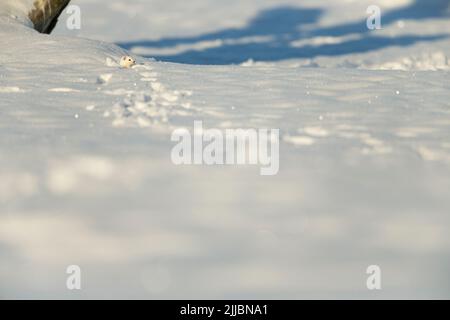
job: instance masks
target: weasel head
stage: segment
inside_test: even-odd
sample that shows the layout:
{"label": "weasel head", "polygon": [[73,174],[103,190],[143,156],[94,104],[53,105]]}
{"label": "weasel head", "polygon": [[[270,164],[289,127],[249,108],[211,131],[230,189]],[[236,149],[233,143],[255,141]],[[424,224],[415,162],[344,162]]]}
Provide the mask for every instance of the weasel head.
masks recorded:
{"label": "weasel head", "polygon": [[123,56],[120,60],[120,66],[123,68],[130,68],[136,64],[136,60],[129,56]]}

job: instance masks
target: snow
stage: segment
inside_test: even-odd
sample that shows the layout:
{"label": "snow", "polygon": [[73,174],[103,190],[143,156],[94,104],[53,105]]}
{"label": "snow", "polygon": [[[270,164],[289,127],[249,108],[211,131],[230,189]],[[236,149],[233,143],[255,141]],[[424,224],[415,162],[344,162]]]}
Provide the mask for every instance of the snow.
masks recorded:
{"label": "snow", "polygon": [[8,17],[28,26],[31,27],[32,23],[28,17],[28,13],[33,6],[34,0],[22,0],[12,1],[2,0],[0,3],[0,17]]}
{"label": "snow", "polygon": [[[450,184],[450,92],[449,88],[450,26],[447,1],[378,1],[384,12],[383,30],[366,31],[366,9],[374,1],[330,1],[266,0],[193,1],[81,0],[72,2],[82,8],[82,30],[66,30],[63,16],[54,35],[40,35],[8,15],[0,17],[0,295],[5,298],[443,298],[448,297]],[[172,130],[183,127],[192,129],[197,119],[207,128],[273,128],[281,130],[280,173],[272,177],[260,176],[258,166],[175,166],[170,159]],[[83,269],[83,290],[76,292],[65,289],[66,267],[75,264]],[[383,290],[375,293],[366,289],[366,268],[374,263],[383,269]],[[119,68],[119,59],[128,53],[137,59],[137,65],[129,69]]]}

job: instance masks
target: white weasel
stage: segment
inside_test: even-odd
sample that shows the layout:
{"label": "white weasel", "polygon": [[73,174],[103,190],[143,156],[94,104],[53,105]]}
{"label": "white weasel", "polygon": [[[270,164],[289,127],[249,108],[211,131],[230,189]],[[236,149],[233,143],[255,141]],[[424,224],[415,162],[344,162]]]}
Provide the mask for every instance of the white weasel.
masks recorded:
{"label": "white weasel", "polygon": [[136,62],[132,57],[128,56],[123,56],[120,60],[120,66],[123,68],[129,68],[133,67],[136,63]]}

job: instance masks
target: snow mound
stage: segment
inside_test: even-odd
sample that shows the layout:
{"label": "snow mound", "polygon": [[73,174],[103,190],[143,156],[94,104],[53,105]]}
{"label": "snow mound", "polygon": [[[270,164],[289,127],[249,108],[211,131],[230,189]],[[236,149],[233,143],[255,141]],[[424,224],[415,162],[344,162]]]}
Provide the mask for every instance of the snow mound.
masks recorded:
{"label": "snow mound", "polygon": [[39,33],[14,19],[7,17],[0,17],[0,41],[2,44],[2,49],[0,52],[0,61],[9,67],[30,68],[30,70],[43,70],[56,67],[61,67],[61,71],[69,69],[75,65],[82,65],[88,69],[95,68],[100,65],[104,66],[106,58],[116,61],[126,52],[113,44],[97,41],[79,38],[55,36],[50,36]]}
{"label": "snow mound", "polygon": [[377,64],[366,66],[368,69],[375,70],[385,70],[422,71],[429,71],[450,70],[450,60],[443,52],[439,51],[438,52],[426,53],[416,56],[407,57],[390,62],[385,62],[381,64]]}

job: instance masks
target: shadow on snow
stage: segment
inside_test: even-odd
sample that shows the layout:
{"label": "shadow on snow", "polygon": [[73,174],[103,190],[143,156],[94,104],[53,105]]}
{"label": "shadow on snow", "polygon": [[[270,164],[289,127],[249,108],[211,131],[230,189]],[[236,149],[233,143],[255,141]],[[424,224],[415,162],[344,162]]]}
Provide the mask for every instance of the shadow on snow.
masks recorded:
{"label": "shadow on snow", "polygon": [[[128,50],[138,47],[150,49],[165,49],[177,46],[212,42],[219,40],[218,44],[200,49],[190,49],[184,52],[171,55],[151,56],[158,60],[172,62],[194,64],[237,64],[252,59],[259,61],[277,61],[295,58],[313,58],[319,56],[335,56],[354,53],[362,53],[394,46],[406,47],[419,42],[429,42],[447,38],[449,34],[441,34],[428,36],[408,35],[395,37],[377,36],[375,31],[367,29],[365,20],[322,28],[315,26],[323,14],[323,9],[307,9],[285,6],[262,11],[243,28],[233,28],[191,37],[166,38],[154,41],[140,41],[120,43],[118,45]],[[450,0],[415,0],[411,5],[392,10],[382,15],[382,24],[384,28],[395,23],[400,20],[407,20],[444,19],[449,17],[449,8]],[[357,34],[357,38],[347,39],[339,43],[314,45],[308,44],[293,46],[291,42],[319,37],[343,37]]]}

